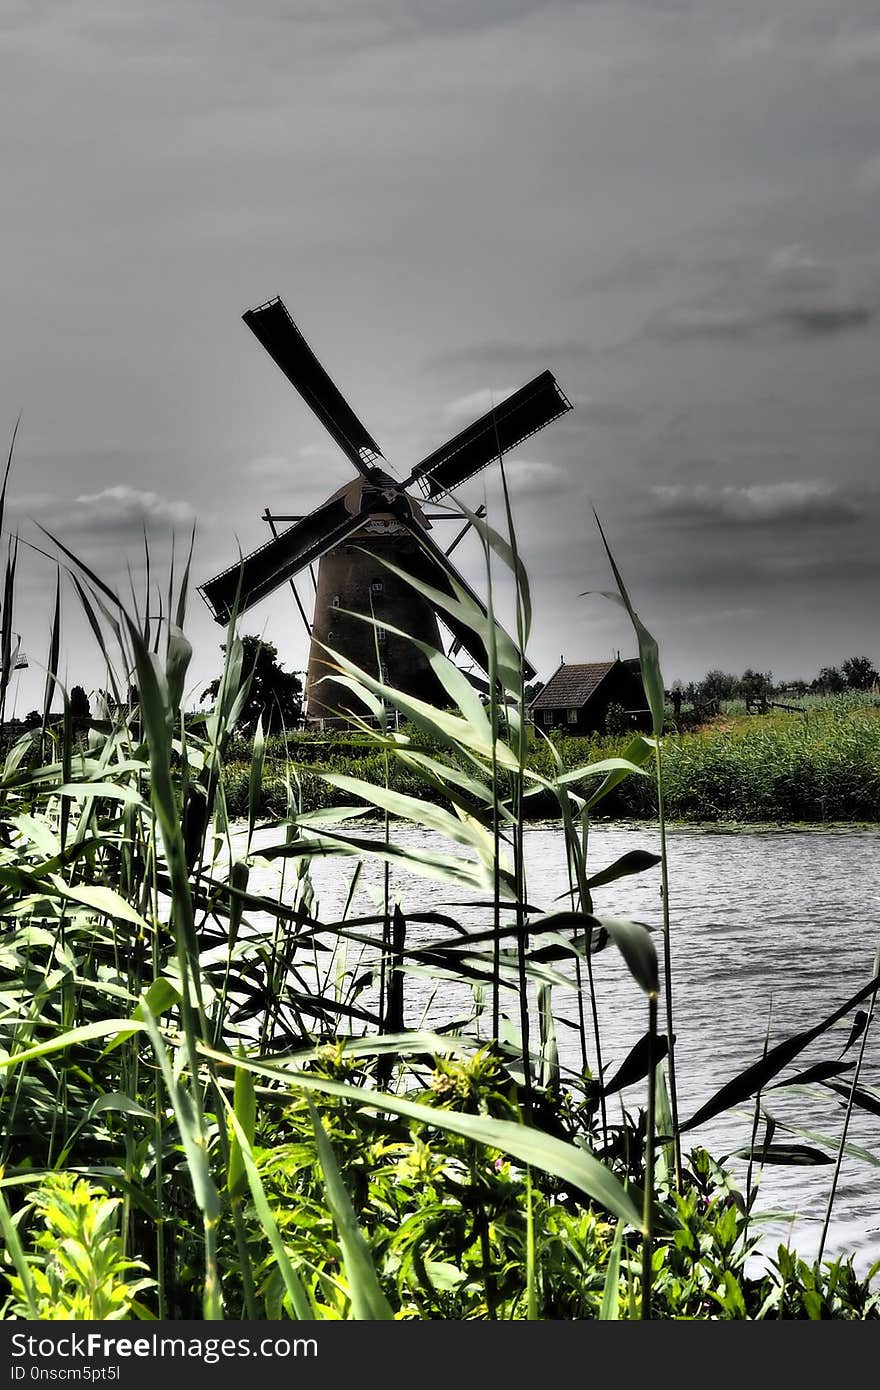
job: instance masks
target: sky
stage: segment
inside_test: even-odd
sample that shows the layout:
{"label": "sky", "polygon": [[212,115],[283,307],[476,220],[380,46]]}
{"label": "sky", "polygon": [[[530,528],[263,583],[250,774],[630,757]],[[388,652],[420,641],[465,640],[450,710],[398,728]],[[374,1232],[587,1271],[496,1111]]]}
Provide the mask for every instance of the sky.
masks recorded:
{"label": "sky", "polygon": [[[613,0],[248,0],[155,0],[141,7],[115,0],[6,0],[0,19],[3,255],[0,259],[0,446],[5,454],[20,414],[4,527],[19,537],[14,622],[30,664],[13,679],[14,714],[42,705],[58,559],[48,530],[126,600],[143,593],[145,529],[154,585],[165,586],[173,545],[177,574],[196,526],[186,630],[194,648],[189,683],[194,696],[220,671],[223,635],[195,588],[269,537],[262,510],[305,513],[350,479],[352,467],[241,321],[243,311],[278,295],[399,476],[491,404],[549,367],[575,408],[510,454],[507,465],[518,543],[530,577],[534,619],[527,652],[543,679],[559,664],[635,654],[625,614],[596,592],[613,586],[593,512],[597,512],[641,618],[658,639],[665,682],[750,666],[792,679],[861,653],[880,663],[880,491],[880,13],[874,0]],[[100,653],[63,571],[61,679],[90,691],[106,684]],[[246,613],[240,628],[272,640],[286,669],[304,669],[308,639],[285,588]],[[460,490],[502,526],[495,465]],[[460,570],[484,591],[483,554],[472,536],[455,553]],[[510,584],[493,575],[501,614],[510,613]]]}

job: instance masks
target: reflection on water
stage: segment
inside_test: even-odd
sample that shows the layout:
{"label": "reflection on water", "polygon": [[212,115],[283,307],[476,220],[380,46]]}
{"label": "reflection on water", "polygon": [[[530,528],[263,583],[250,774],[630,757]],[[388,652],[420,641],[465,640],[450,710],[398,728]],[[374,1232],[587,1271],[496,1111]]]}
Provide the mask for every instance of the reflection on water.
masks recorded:
{"label": "reflection on water", "polygon": [[[723,1084],[777,1042],[820,1021],[869,980],[880,933],[880,902],[875,871],[877,831],[788,831],[716,833],[673,828],[668,838],[675,1031],[680,1115],[684,1121]],[[845,1157],[825,1257],[854,1251],[860,1273],[880,1254],[880,1205],[877,1167],[856,1156]],[[762,1178],[759,1211],[792,1213],[795,1218],[793,1243],[807,1259],[815,1255],[833,1169],[829,1167],[767,1167]],[[604,1060],[609,1077],[646,1026],[646,1002],[615,952],[607,950],[594,959]],[[546,911],[562,905],[568,883],[562,834],[554,825],[528,826],[525,837],[528,900]],[[662,923],[659,868],[597,889],[594,904],[597,914],[633,917],[659,929]],[[444,910],[473,931],[492,925],[486,909],[462,904],[463,893],[423,878],[404,876],[394,868],[391,888],[407,911]],[[843,1103],[776,1091],[765,1093],[765,1102],[780,1125],[776,1139],[810,1142],[781,1130],[783,1122],[837,1139],[843,1123]],[[406,1024],[432,1026],[468,1012],[474,1001],[468,988],[410,975],[406,985]],[[590,873],[594,873],[631,849],[658,850],[657,830],[643,824],[593,827],[590,842]],[[694,1129],[684,1138],[720,1156],[749,1141],[753,1116],[748,1108]],[[316,860],[311,873],[323,921],[342,913],[352,869],[345,859]],[[880,1160],[880,1119],[857,1109],[851,1121],[849,1140]],[[849,1021],[801,1053],[786,1076],[821,1058],[837,1057],[847,1041]],[[378,862],[365,865],[351,913],[374,912],[384,870]],[[880,1020],[869,1035],[861,1081],[876,1087],[880,1078]],[[562,1024],[558,1033],[562,1065],[581,1067],[579,1034]],[[451,848],[437,838],[407,826],[394,826],[393,837],[400,844]],[[576,991],[556,987],[554,1007],[561,1020],[577,1020]],[[263,892],[278,882],[276,870],[255,871],[250,887]],[[436,938],[437,929],[411,924],[410,944]],[[623,1093],[630,1112],[644,1102],[644,1088],[636,1086]],[[790,1235],[790,1221],[770,1225],[770,1241]],[[733,1159],[730,1166],[743,1179],[745,1164]]]}

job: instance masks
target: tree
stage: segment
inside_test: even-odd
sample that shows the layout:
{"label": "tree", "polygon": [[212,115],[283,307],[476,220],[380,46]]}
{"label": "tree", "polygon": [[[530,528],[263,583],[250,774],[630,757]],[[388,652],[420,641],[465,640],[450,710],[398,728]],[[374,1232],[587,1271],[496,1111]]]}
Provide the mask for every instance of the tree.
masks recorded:
{"label": "tree", "polygon": [[[240,731],[252,736],[261,717],[263,730],[266,734],[292,728],[300,721],[302,710],[302,684],[297,674],[284,671],[279,664],[277,649],[273,643],[262,641],[254,635],[243,635],[241,639],[243,653],[242,672],[244,680],[250,675],[249,691],[236,727]],[[201,698],[216,698],[220,685],[219,678],[210,683]],[[225,654],[226,644],[221,649]]]}
{"label": "tree", "polygon": [[709,670],[699,683],[698,688],[698,701],[703,704],[713,701],[729,700],[733,698],[738,684],[736,676],[719,670]]}
{"label": "tree", "polygon": [[773,686],[771,672],[763,673],[747,667],[737,683],[736,694],[746,702],[747,710],[751,710],[752,706],[759,707],[762,711],[766,711],[767,702],[773,693]]}
{"label": "tree", "polygon": [[71,689],[69,699],[70,717],[75,720],[88,720],[91,714],[90,703],[84,688],[80,685],[74,685]]}
{"label": "tree", "polygon": [[812,684],[814,689],[823,694],[830,694],[841,693],[846,687],[846,680],[841,670],[835,667],[822,667]]}
{"label": "tree", "polygon": [[868,657],[864,656],[857,656],[846,659],[842,664],[840,669],[847,686],[851,689],[864,691],[872,689],[880,678],[877,670]]}

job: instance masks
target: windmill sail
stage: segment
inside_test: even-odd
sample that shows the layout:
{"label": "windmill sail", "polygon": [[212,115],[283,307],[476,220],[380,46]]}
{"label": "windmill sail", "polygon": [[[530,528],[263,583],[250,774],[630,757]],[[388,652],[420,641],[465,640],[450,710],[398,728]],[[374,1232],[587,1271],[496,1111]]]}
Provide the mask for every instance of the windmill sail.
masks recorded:
{"label": "windmill sail", "polygon": [[[356,468],[358,475],[312,512],[198,588],[216,620],[226,625],[235,611],[245,611],[319,559],[306,691],[309,722],[344,718],[353,697],[334,670],[331,653],[336,650],[388,683],[422,699],[443,701],[446,695],[424,650],[404,636],[409,632],[431,647],[441,647],[438,617],[453,635],[455,650],[463,649],[479,669],[489,672],[487,608],[428,532],[430,522],[406,489],[416,481],[431,499],[442,496],[572,408],[550,372],[546,370],[415,466],[404,484],[384,471],[381,451],[308,346],[279,297],[244,313],[244,321]],[[455,600],[462,594],[472,606],[480,632],[468,625],[468,615],[447,611],[439,596]],[[401,574],[421,582],[430,592],[403,583]],[[523,656],[523,669],[530,680],[536,671]],[[373,623],[359,623],[357,615],[370,613]]]}
{"label": "windmill sail", "polygon": [[275,298],[243,314],[244,321],[359,471],[367,477],[370,466],[382,458],[381,451],[318,360],[294,322],[280,298]]}
{"label": "windmill sail", "polygon": [[572,408],[550,370],[540,374],[419,463],[413,470],[404,486],[420,479],[425,479],[429,497],[435,499],[465,481]]}
{"label": "windmill sail", "polygon": [[345,497],[335,496],[307,516],[201,586],[199,590],[218,622],[228,623],[238,593],[238,612],[244,612],[362,525],[365,518],[348,510]]}

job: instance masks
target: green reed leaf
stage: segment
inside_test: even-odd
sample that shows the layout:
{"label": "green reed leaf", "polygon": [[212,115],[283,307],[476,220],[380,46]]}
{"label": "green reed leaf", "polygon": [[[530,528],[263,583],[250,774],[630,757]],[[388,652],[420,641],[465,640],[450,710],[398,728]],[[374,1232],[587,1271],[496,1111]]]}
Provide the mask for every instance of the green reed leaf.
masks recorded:
{"label": "green reed leaf", "polygon": [[619,1320],[619,1290],[621,1257],[623,1237],[623,1226],[618,1224],[609,1254],[599,1315],[599,1320]]}
{"label": "green reed leaf", "polygon": [[233,1110],[239,1126],[233,1131],[228,1161],[227,1190],[232,1198],[242,1197],[248,1189],[249,1183],[242,1148],[238,1136],[239,1128],[249,1145],[253,1147],[256,1124],[256,1093],[252,1074],[240,1066],[235,1072]]}
{"label": "green reed leaf", "polygon": [[680,1127],[682,1132],[692,1129],[752,1096],[772,1079],[810,1043],[877,990],[880,983],[880,976],[876,976],[817,1025],[793,1035],[768,1051],[760,1060],[746,1068],[722,1087]]}
{"label": "green reed leaf", "polygon": [[306,1291],[290,1260],[262,1184],[250,1141],[227,1097],[221,1096],[228,1113],[229,1122],[235,1136],[261,1228],[267,1237],[275,1257],[287,1293],[294,1318],[298,1320],[312,1321],[315,1316]]}
{"label": "green reed leaf", "polygon": [[655,997],[659,994],[659,969],[656,949],[650,933],[643,924],[626,920],[601,916],[596,920],[621,952],[633,977],[647,995]]}
{"label": "green reed leaf", "polygon": [[336,1225],[350,1292],[353,1316],[358,1320],[393,1320],[394,1314],[380,1286],[368,1244],[358,1224],[352,1204],[338,1168],[333,1150],[313,1101],[307,1097],[327,1203]]}

